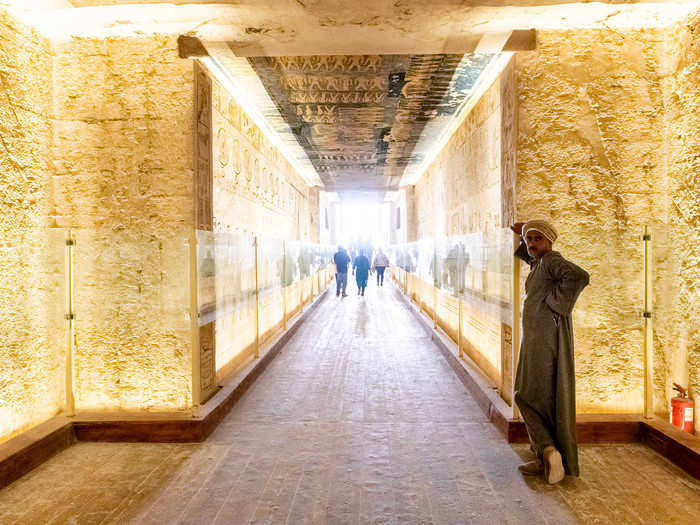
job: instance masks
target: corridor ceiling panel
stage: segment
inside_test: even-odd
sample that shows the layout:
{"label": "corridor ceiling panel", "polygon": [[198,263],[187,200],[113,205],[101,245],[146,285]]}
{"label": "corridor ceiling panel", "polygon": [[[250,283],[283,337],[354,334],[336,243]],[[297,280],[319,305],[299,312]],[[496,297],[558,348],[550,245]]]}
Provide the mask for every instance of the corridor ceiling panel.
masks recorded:
{"label": "corridor ceiling panel", "polygon": [[433,55],[369,55],[250,57],[249,61],[298,143],[302,147],[328,191],[367,190],[384,190],[396,188],[407,169],[418,168],[436,140],[470,95],[479,77],[492,58],[490,54],[470,55],[437,54]]}

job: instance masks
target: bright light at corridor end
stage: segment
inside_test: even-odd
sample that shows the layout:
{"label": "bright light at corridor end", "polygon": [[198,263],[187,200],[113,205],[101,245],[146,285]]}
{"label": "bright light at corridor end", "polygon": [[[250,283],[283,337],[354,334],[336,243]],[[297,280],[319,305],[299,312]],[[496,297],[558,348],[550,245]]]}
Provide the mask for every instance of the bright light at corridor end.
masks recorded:
{"label": "bright light at corridor end", "polygon": [[340,201],[338,208],[337,244],[349,247],[356,245],[371,245],[374,249],[387,247],[390,242],[390,203],[375,202],[363,200]]}

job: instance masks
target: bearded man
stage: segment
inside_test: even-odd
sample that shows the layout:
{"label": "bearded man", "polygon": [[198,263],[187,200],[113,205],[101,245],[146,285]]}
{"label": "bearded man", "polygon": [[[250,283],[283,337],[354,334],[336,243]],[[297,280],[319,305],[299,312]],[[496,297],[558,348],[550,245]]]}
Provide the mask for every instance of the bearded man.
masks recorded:
{"label": "bearded man", "polygon": [[532,220],[525,223],[517,223],[510,227],[523,238],[515,255],[530,264],[530,271],[525,284],[526,295],[522,311],[522,339],[516,375],[514,397],[526,426],[532,450],[537,456],[535,460],[517,467],[524,475],[544,475],[549,484],[559,483],[566,474],[578,476],[579,472],[575,422],[575,385],[573,332],[571,314],[579,294],[589,282],[589,274],[551,248],[558,236],[554,226],[543,220]]}

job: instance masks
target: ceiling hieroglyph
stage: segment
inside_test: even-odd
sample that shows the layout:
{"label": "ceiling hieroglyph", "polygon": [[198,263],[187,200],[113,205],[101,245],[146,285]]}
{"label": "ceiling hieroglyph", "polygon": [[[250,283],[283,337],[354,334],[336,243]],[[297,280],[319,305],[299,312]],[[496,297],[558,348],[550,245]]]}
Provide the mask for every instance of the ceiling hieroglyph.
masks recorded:
{"label": "ceiling hieroglyph", "polygon": [[334,191],[353,190],[383,190],[397,187],[406,168],[419,165],[423,161],[432,141],[458,110],[469,95],[479,76],[491,59],[491,55],[475,55],[471,56],[439,54],[435,55],[362,55],[286,57],[255,57],[248,59],[298,142],[303,148],[327,189]]}

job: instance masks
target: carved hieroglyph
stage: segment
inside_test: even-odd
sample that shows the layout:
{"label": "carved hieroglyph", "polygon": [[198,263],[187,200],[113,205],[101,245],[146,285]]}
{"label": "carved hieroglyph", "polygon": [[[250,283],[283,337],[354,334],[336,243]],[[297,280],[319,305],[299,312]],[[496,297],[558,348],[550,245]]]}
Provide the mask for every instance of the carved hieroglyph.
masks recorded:
{"label": "carved hieroglyph", "polygon": [[500,79],[501,126],[500,133],[501,196],[501,227],[507,227],[515,222],[516,218],[515,199],[517,168],[516,156],[517,146],[517,97],[513,61],[511,61],[502,72]]}
{"label": "carved hieroglyph", "polygon": [[[212,122],[212,88],[211,81],[202,68],[195,61],[195,111],[194,115],[196,128],[195,157],[196,161],[194,178],[196,217],[196,229],[209,231],[213,231],[213,186],[212,145],[213,141]],[[216,388],[215,376],[216,372],[215,357],[215,322],[211,322],[199,328],[200,401],[203,402],[211,396]],[[219,154],[219,162],[223,158]]]}
{"label": "carved hieroglyph", "polygon": [[299,231],[308,231],[308,227],[297,222],[309,222],[305,214],[299,212],[308,198],[308,187],[287,159],[273,146],[232,95],[214,79],[210,79],[212,83],[212,124],[215,131],[213,148],[217,157],[213,163],[213,183],[217,201],[214,205],[214,230],[219,231],[231,231],[241,229],[274,238],[306,238]]}
{"label": "carved hieroglyph", "polygon": [[407,166],[420,166],[433,140],[440,134],[468,95],[489,56],[435,55],[417,55],[258,57],[249,59],[291,129],[296,140],[304,149],[327,189],[383,189],[397,186]]}

